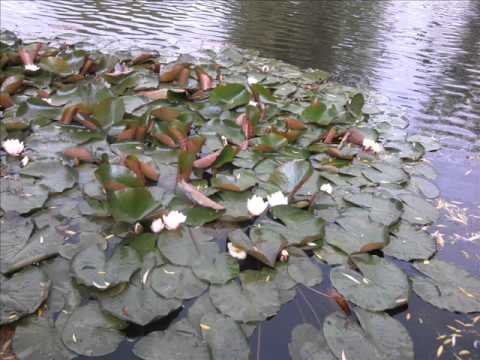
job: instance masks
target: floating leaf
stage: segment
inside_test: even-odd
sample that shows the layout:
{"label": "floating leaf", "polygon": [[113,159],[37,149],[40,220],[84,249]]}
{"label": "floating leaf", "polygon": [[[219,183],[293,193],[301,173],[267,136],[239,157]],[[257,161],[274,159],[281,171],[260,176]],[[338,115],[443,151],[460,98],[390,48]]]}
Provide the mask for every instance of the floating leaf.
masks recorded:
{"label": "floating leaf", "polygon": [[59,193],[74,186],[76,182],[76,175],[74,171],[66,167],[57,161],[40,161],[30,164],[22,170],[22,174],[42,179],[37,184],[47,187],[51,193]]}
{"label": "floating leaf", "polygon": [[141,326],[144,326],[151,322],[163,317],[181,306],[181,301],[174,299],[166,299],[161,297],[149,287],[141,286],[130,284],[127,289],[118,295],[111,297],[104,297],[100,299],[101,308],[110,313],[116,317],[123,320],[132,322]]}
{"label": "floating leaf", "polygon": [[207,289],[208,285],[196,277],[190,268],[171,265],[165,265],[154,270],[151,275],[151,285],[154,291],[165,298],[190,299],[198,296]]}
{"label": "floating leaf", "polygon": [[402,218],[407,221],[413,224],[425,225],[434,222],[438,219],[439,215],[439,211],[431,204],[427,201],[417,196],[410,194],[404,194],[399,196],[399,198],[404,204],[404,213],[402,214]]}
{"label": "floating leaf", "polygon": [[321,360],[334,360],[336,359],[327,347],[327,344],[321,331],[309,324],[305,323],[305,324],[298,325],[292,330],[291,337],[291,341],[288,345],[289,353],[292,359],[293,360],[312,360],[316,359]]}
{"label": "floating leaf", "polygon": [[480,280],[468,272],[451,263],[435,259],[425,263],[416,263],[414,267],[427,277],[416,276],[412,278],[412,287],[416,294],[426,301],[437,307],[454,312],[471,313],[480,311]]}
{"label": "floating leaf", "polygon": [[209,99],[211,103],[215,104],[219,104],[223,105],[227,109],[232,109],[237,107],[243,105],[247,104],[250,100],[251,96],[244,86],[240,84],[230,84],[226,85],[222,85],[215,88],[210,95]]}
{"label": "floating leaf", "polygon": [[69,318],[62,332],[62,339],[64,344],[71,350],[79,355],[90,356],[99,356],[106,355],[116,350],[119,344],[124,340],[124,336],[119,330],[125,327],[125,324],[119,320],[108,317],[102,312],[97,302],[91,302],[76,309]]}
{"label": "floating leaf", "polygon": [[254,172],[250,170],[242,170],[236,169],[232,175],[222,174],[218,174],[211,180],[212,186],[221,189],[231,191],[241,192],[246,190],[254,186],[257,182]]}
{"label": "floating leaf", "polygon": [[94,112],[95,118],[98,124],[104,129],[109,127],[116,122],[120,122],[122,120],[125,113],[125,108],[122,99],[116,98],[106,98],[98,103],[94,108]]}
{"label": "floating leaf", "polygon": [[313,171],[312,167],[309,161],[299,160],[293,160],[285,163],[276,169],[271,176],[270,181],[274,184],[281,188],[282,191],[288,193],[293,193],[297,191],[308,179],[312,175]]}
{"label": "floating leaf", "polygon": [[46,276],[41,270],[34,268],[29,268],[15,274],[9,279],[0,274],[0,282],[1,292],[0,325],[11,323],[26,315],[33,313],[42,303],[48,296],[50,286],[50,282]]}
{"label": "floating leaf", "polygon": [[99,289],[107,289],[123,282],[128,282],[131,276],[136,270],[140,268],[140,260],[139,256],[135,250],[127,246],[119,246],[114,252],[111,258],[107,259],[105,253],[95,245],[93,245],[81,251],[72,259],[71,266],[72,274],[79,283],[89,286],[95,287]]}
{"label": "floating leaf", "polygon": [[322,272],[319,266],[311,261],[311,260],[307,255],[302,252],[299,252],[295,254],[291,252],[289,257],[288,268],[288,273],[291,277],[295,281],[304,285],[308,287],[312,287],[321,283],[323,278],[322,277]]}
{"label": "floating leaf", "polygon": [[178,186],[191,200],[200,205],[206,207],[216,210],[223,210],[224,206],[210,199],[199,190],[192,185],[182,180],[178,184]]}
{"label": "floating leaf", "polygon": [[48,190],[30,178],[20,177],[4,177],[2,180],[2,186],[0,189],[0,206],[2,210],[6,212],[13,211],[23,214],[42,207],[48,197]]}
{"label": "floating leaf", "polygon": [[391,232],[390,241],[388,245],[382,251],[387,255],[393,256],[399,259],[407,261],[418,259],[428,259],[437,251],[436,242],[434,238],[424,230],[418,230],[412,225],[406,222],[401,222],[396,231]]}
{"label": "floating leaf", "polygon": [[382,258],[372,255],[362,254],[353,256],[352,260],[359,272],[350,269],[345,266],[336,267],[331,271],[330,278],[334,287],[351,302],[363,308],[373,311],[380,311],[397,307],[404,304],[408,301],[409,291],[409,285],[406,275],[396,266],[392,263]]}
{"label": "floating leaf", "polygon": [[345,196],[344,199],[352,204],[368,209],[370,220],[389,226],[398,221],[402,213],[402,204],[397,200],[370,193],[358,193]]}
{"label": "floating leaf", "polygon": [[340,359],[342,356],[346,359],[371,360],[414,360],[413,342],[407,331],[399,321],[384,313],[376,313],[357,308],[355,312],[359,320],[360,324],[356,323],[350,318],[340,312],[336,312],[328,316],[325,320],[323,328],[325,338],[328,345],[335,356]]}
{"label": "floating leaf", "polygon": [[128,188],[130,189],[125,189],[114,191],[110,194],[110,199],[109,203],[110,211],[115,220],[121,222],[133,223],[144,218],[147,215],[153,211],[158,205],[150,192],[147,188]]}
{"label": "floating leaf", "polygon": [[167,331],[158,331],[152,332],[135,343],[133,350],[134,354],[140,358],[146,360],[169,360],[173,359],[180,360],[210,360],[210,355],[207,345],[187,320],[183,319],[174,324]]}

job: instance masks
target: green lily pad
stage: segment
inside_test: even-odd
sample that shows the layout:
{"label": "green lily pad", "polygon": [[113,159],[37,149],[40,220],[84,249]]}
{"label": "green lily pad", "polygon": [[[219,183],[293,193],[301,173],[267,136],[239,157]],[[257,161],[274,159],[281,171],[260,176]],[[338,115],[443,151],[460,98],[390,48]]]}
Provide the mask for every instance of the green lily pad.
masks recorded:
{"label": "green lily pad", "polygon": [[287,227],[285,234],[284,234],[289,244],[293,245],[300,244],[304,244],[317,241],[323,238],[325,231],[325,222],[323,219],[316,217],[307,211],[290,206],[283,205],[281,206],[272,207],[272,216],[281,220]]}
{"label": "green lily pad", "polygon": [[293,360],[335,360],[336,358],[331,352],[321,331],[308,323],[298,325],[292,330],[291,337],[291,341],[288,345],[289,353],[292,359]]}
{"label": "green lily pad", "polygon": [[23,214],[42,207],[48,197],[48,190],[33,179],[22,177],[4,177],[2,180],[2,186],[0,190],[0,207],[4,212],[14,211],[18,213]]}
{"label": "green lily pad", "polygon": [[95,172],[95,176],[103,186],[107,189],[114,189],[122,187],[142,187],[143,185],[139,178],[137,177],[135,173],[126,167],[121,165],[101,164]]}
{"label": "green lily pad", "polygon": [[372,243],[386,243],[388,236],[387,228],[383,225],[372,221],[368,215],[359,215],[355,216],[342,216],[336,219],[334,223],[327,224],[325,228],[325,241],[331,245],[349,254],[360,251],[363,246]]}
{"label": "green lily pad", "polygon": [[424,135],[417,134],[407,137],[407,141],[411,142],[415,142],[419,143],[424,147],[426,152],[436,151],[440,149],[441,147],[440,143],[436,141],[433,137],[426,136]]}
{"label": "green lily pad", "polygon": [[250,191],[240,192],[222,191],[219,195],[220,200],[218,202],[225,207],[225,211],[220,219],[226,221],[238,222],[248,220],[252,217],[251,216],[247,208],[247,201],[252,195]]}
{"label": "green lily pad", "polygon": [[121,222],[134,223],[140,220],[157,208],[158,205],[150,192],[147,188],[131,188],[114,191],[110,195],[109,207],[112,215],[116,221]]}
{"label": "green lily pad", "polygon": [[411,176],[409,185],[407,189],[412,190],[417,193],[421,193],[425,198],[432,199],[437,198],[440,194],[438,187],[433,183],[427,180],[422,177],[416,176]]}
{"label": "green lily pad", "polygon": [[146,360],[169,360],[173,359],[178,360],[207,360],[211,359],[209,351],[206,343],[193,328],[191,324],[186,320],[182,319],[165,331],[158,331],[152,332],[138,341],[133,348],[133,353],[140,358]]}
{"label": "green lily pad", "polygon": [[217,360],[248,360],[250,355],[250,347],[239,325],[232,320],[219,314],[209,313],[202,317],[202,334],[209,347],[212,359]]}
{"label": "green lily pad", "polygon": [[312,287],[321,283],[323,279],[322,274],[320,267],[311,260],[303,251],[297,250],[294,253],[291,249],[289,256],[288,267],[288,273],[293,280],[304,285],[308,287]]}
{"label": "green lily pad", "polygon": [[415,359],[412,340],[407,331],[399,321],[384,313],[371,312],[358,308],[354,309],[360,323],[354,322],[352,318],[347,317],[344,313],[336,312],[328,316],[325,320],[323,328],[325,338],[328,345],[335,356],[340,359],[342,356],[347,359],[370,360],[411,360]]}
{"label": "green lily pad", "polygon": [[218,219],[223,215],[224,212],[208,208],[200,207],[194,207],[196,208],[191,208],[184,210],[184,213],[187,218],[186,223],[192,226],[202,226]]}
{"label": "green lily pad", "polygon": [[407,221],[413,224],[426,225],[434,222],[438,219],[439,215],[439,211],[430,203],[422,198],[412,194],[403,194],[398,197],[404,203],[404,213],[402,214],[402,218]]}
{"label": "green lily pad", "polygon": [[243,85],[239,84],[228,84],[226,85],[222,85],[215,88],[210,95],[209,99],[211,103],[223,105],[227,109],[232,109],[242,105],[246,104],[250,101],[251,95]]}
{"label": "green lily pad", "polygon": [[58,161],[38,161],[30,164],[22,170],[22,174],[41,179],[37,183],[48,188],[50,192],[59,193],[74,186],[76,182],[76,173],[71,169],[64,166]]}
{"label": "green lily pad", "polygon": [[327,110],[327,106],[322,103],[314,103],[305,109],[302,115],[303,119],[307,122],[314,123],[323,126],[328,126],[333,119],[335,114],[333,112],[331,108]]}
{"label": "green lily pad", "polygon": [[167,265],[154,269],[151,275],[151,286],[155,292],[165,298],[190,299],[198,296],[208,288],[208,284],[207,284],[196,277],[190,268],[186,267],[171,265]]}
{"label": "green lily pad", "polygon": [[415,293],[425,301],[439,308],[454,312],[471,313],[480,312],[480,280],[468,272],[451,263],[435,259],[426,263],[416,263],[414,267],[427,277],[416,276],[412,278],[412,287]]}
{"label": "green lily pad", "polygon": [[232,232],[228,236],[229,240],[237,247],[244,250],[250,255],[267,265],[272,267],[274,266],[278,255],[283,248],[288,244],[286,239],[277,232],[265,227],[256,227],[251,230],[250,237],[245,234],[242,230],[238,229]]}
{"label": "green lily pad", "polygon": [[[54,255],[58,253],[60,248],[64,242],[64,237],[54,227],[48,226],[36,231],[27,241],[23,241],[22,238],[17,239],[18,244],[13,245],[15,238],[10,236],[8,232],[6,236],[3,235],[3,227],[2,230],[1,242],[2,258],[8,254],[8,257],[3,260],[1,269],[3,273],[14,271],[35,263]],[[3,252],[4,247],[10,249],[4,253]],[[28,227],[24,229],[26,234],[28,233]],[[13,224],[6,226],[12,226],[16,223],[14,220]]]}
{"label": "green lily pad", "polygon": [[17,324],[12,344],[13,349],[19,360],[70,360],[78,356],[69,350],[63,343],[62,338],[62,333],[64,322],[62,317],[54,322],[45,317],[32,316],[21,321]]}
{"label": "green lily pad", "polygon": [[124,339],[124,335],[119,331],[125,327],[125,323],[119,320],[109,317],[102,312],[98,303],[94,302],[89,303],[76,309],[68,319],[62,332],[62,339],[64,344],[72,351],[79,355],[90,356],[100,356],[109,354],[116,350],[118,346]]}
{"label": "green lily pad", "polygon": [[0,274],[0,284],[1,288],[0,301],[0,325],[11,323],[26,315],[33,313],[43,302],[47,298],[51,284],[44,272],[35,268],[29,268],[15,274],[9,279]]}
{"label": "green lily pad", "polygon": [[281,188],[281,190],[287,193],[291,193],[293,191],[298,189],[313,173],[313,169],[309,161],[299,160],[294,160],[287,162],[276,169],[271,176],[270,179],[271,182]]}
{"label": "green lily pad", "polygon": [[257,182],[254,172],[250,170],[235,170],[232,175],[224,174],[217,174],[211,181],[212,186],[221,189],[231,191],[241,192],[246,190],[254,186]]}
{"label": "green lily pad", "polygon": [[197,277],[210,283],[219,285],[224,284],[238,275],[240,271],[238,263],[236,260],[224,253],[209,251],[211,252],[202,252],[192,265],[192,270]]}
{"label": "green lily pad", "polygon": [[[160,296],[149,287],[142,285],[138,286],[130,284],[127,289],[118,295],[111,297],[101,297],[100,303],[103,310],[108,312],[119,319],[135,323],[141,326],[144,326],[151,322],[166,316],[173,311],[182,305],[181,301],[174,299],[166,299]],[[152,278],[152,287],[154,282]]]}
{"label": "green lily pad", "polygon": [[384,225],[389,226],[398,221],[402,213],[402,204],[397,200],[391,198],[387,198],[383,196],[370,193],[357,193],[344,196],[345,200],[357,206],[367,209],[371,220],[380,223]]}
{"label": "green lily pad", "polygon": [[362,170],[363,175],[369,180],[375,183],[383,184],[396,183],[398,184],[406,182],[408,179],[407,175],[402,169],[398,167],[385,162],[378,162],[369,167]]}
{"label": "green lily pad", "polygon": [[22,217],[12,212],[3,216],[0,220],[2,235],[0,238],[0,269],[2,273],[6,273],[10,266],[6,264],[12,264],[11,258],[12,260],[24,247],[27,243],[33,230],[34,226],[33,222],[28,218]]}
{"label": "green lily pad", "polygon": [[409,295],[409,286],[407,278],[403,271],[392,263],[375,255],[361,254],[352,256],[353,262],[360,272],[353,270],[345,266],[336,267],[331,271],[330,276],[333,285],[346,299],[363,308],[373,311],[380,311],[397,307],[407,303]]}
{"label": "green lily pad", "polygon": [[41,60],[39,65],[42,69],[53,73],[62,76],[67,76],[73,74],[74,69],[71,64],[70,64],[60,57],[49,56],[51,57],[46,57]]}
{"label": "green lily pad", "polygon": [[72,275],[78,282],[87,286],[93,286],[99,289],[106,289],[124,282],[128,282],[132,274],[139,269],[141,265],[139,255],[135,250],[128,246],[120,246],[116,248],[112,256],[108,259],[103,251],[94,245],[81,251],[72,259],[71,266]]}
{"label": "green lily pad", "polygon": [[419,230],[414,226],[406,222],[401,222],[395,231],[391,232],[390,241],[388,245],[382,250],[385,254],[407,261],[419,259],[428,259],[437,251],[436,242],[434,238],[424,230]]}

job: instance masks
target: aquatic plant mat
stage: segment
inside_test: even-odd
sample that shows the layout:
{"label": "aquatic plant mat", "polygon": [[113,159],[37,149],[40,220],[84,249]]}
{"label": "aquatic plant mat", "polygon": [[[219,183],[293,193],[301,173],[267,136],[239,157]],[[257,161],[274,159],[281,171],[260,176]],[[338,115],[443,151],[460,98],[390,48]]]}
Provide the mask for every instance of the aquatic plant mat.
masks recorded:
{"label": "aquatic plant mat", "polygon": [[438,244],[426,229],[440,215],[432,200],[439,196],[433,168],[422,160],[425,152],[439,149],[429,138],[406,136],[407,121],[397,112],[384,106],[381,97],[331,82],[326,72],[300,69],[231,48],[219,52],[205,51],[200,57],[182,56],[168,64],[157,54],[104,54],[68,46],[54,47],[41,43],[25,44],[8,32],[2,34],[0,61],[1,140],[20,139],[25,149],[1,153],[1,265],[0,324],[5,326],[6,346],[2,349],[22,360],[72,359],[80,355],[99,356],[114,352],[126,337],[126,331],[133,326],[142,328],[168,318],[168,326],[138,339],[132,352],[141,359],[249,359],[249,339],[262,322],[275,316],[287,302],[292,301],[303,286],[312,289],[326,281],[332,286],[324,295],[339,306],[317,326],[306,323],[291,329],[290,356],[294,359],[415,359],[412,339],[405,327],[391,315],[391,310],[407,306],[414,293],[433,306],[453,312],[470,313],[480,312],[480,280],[453,264],[434,258]]}

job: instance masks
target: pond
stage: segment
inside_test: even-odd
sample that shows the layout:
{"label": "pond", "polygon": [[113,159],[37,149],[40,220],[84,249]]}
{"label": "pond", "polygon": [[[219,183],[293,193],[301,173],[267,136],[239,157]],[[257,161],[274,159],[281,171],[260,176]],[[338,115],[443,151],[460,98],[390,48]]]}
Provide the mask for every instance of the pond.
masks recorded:
{"label": "pond", "polygon": [[[374,91],[389,99],[389,105],[402,111],[410,125],[409,132],[435,139],[441,146],[440,150],[427,154],[438,174],[436,181],[441,193],[442,217],[431,229],[441,246],[438,256],[480,276],[480,20],[480,1],[453,1],[289,1],[193,0],[155,2],[110,0],[58,1],[1,1],[1,28],[11,30],[23,39],[54,38],[60,42],[81,43],[104,50],[141,49],[155,50],[168,56],[211,48],[222,48],[229,45],[258,50],[262,56],[279,59],[304,68],[316,68],[328,71],[340,83]],[[330,300],[305,289],[274,318],[263,323],[251,337],[252,359],[288,359],[288,345],[292,328],[305,321],[317,326],[334,308]],[[434,359],[443,340],[436,337],[453,332],[448,326],[463,329],[461,325],[472,320],[467,316],[439,310],[413,296],[408,306],[392,313],[408,330],[414,339],[416,359]],[[470,333],[458,338],[456,350],[467,349],[473,359],[480,349],[477,323],[477,335]],[[127,360],[136,358],[130,352],[132,345],[128,340],[115,353],[101,358]],[[133,328],[129,335],[131,339],[146,332],[144,328]],[[174,316],[163,324],[156,324],[155,330],[167,326]],[[443,358],[453,358],[451,352],[443,354]],[[329,284],[323,283],[319,290],[328,288]]]}

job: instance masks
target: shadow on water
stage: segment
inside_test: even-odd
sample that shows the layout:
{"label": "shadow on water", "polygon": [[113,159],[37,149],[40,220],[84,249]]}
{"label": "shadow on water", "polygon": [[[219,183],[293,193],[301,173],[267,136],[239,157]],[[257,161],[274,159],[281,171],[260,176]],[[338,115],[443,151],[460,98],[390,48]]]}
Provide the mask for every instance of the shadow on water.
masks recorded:
{"label": "shadow on water", "polygon": [[[336,80],[351,85],[369,88],[389,98],[392,105],[403,110],[410,123],[410,131],[435,137],[444,147],[429,156],[439,175],[436,181],[445,200],[458,202],[459,209],[474,217],[480,215],[480,7],[480,1],[367,1],[187,0],[174,0],[158,2],[109,0],[59,1],[1,1],[2,27],[14,31],[23,38],[55,37],[61,41],[89,43],[106,50],[119,49],[156,49],[163,55],[234,44],[241,47],[258,49],[263,56],[273,57],[304,67],[319,68],[331,72]],[[337,309],[337,305],[329,298],[302,286],[294,300],[283,308],[277,316],[261,324],[251,338],[253,359],[287,359],[291,328],[305,321],[319,327],[325,316]],[[438,345],[437,336],[445,333],[456,320],[466,322],[468,317],[436,309],[412,294],[409,305],[390,314],[404,324],[415,340],[415,350],[418,359],[434,359]],[[467,225],[456,222],[444,214],[436,229],[442,233],[446,241],[438,257],[452,261],[473,273],[480,274],[480,239],[466,241],[480,231],[479,218],[471,217]],[[160,330],[185,313],[184,309],[146,328],[132,326],[128,330],[129,341],[124,342],[115,353],[98,359],[134,359],[130,349],[135,338],[154,330]],[[466,334],[457,340],[459,348],[471,346],[473,335]],[[330,286],[327,266],[321,266],[326,280],[316,289],[325,292]],[[443,357],[452,358],[449,353]]]}

